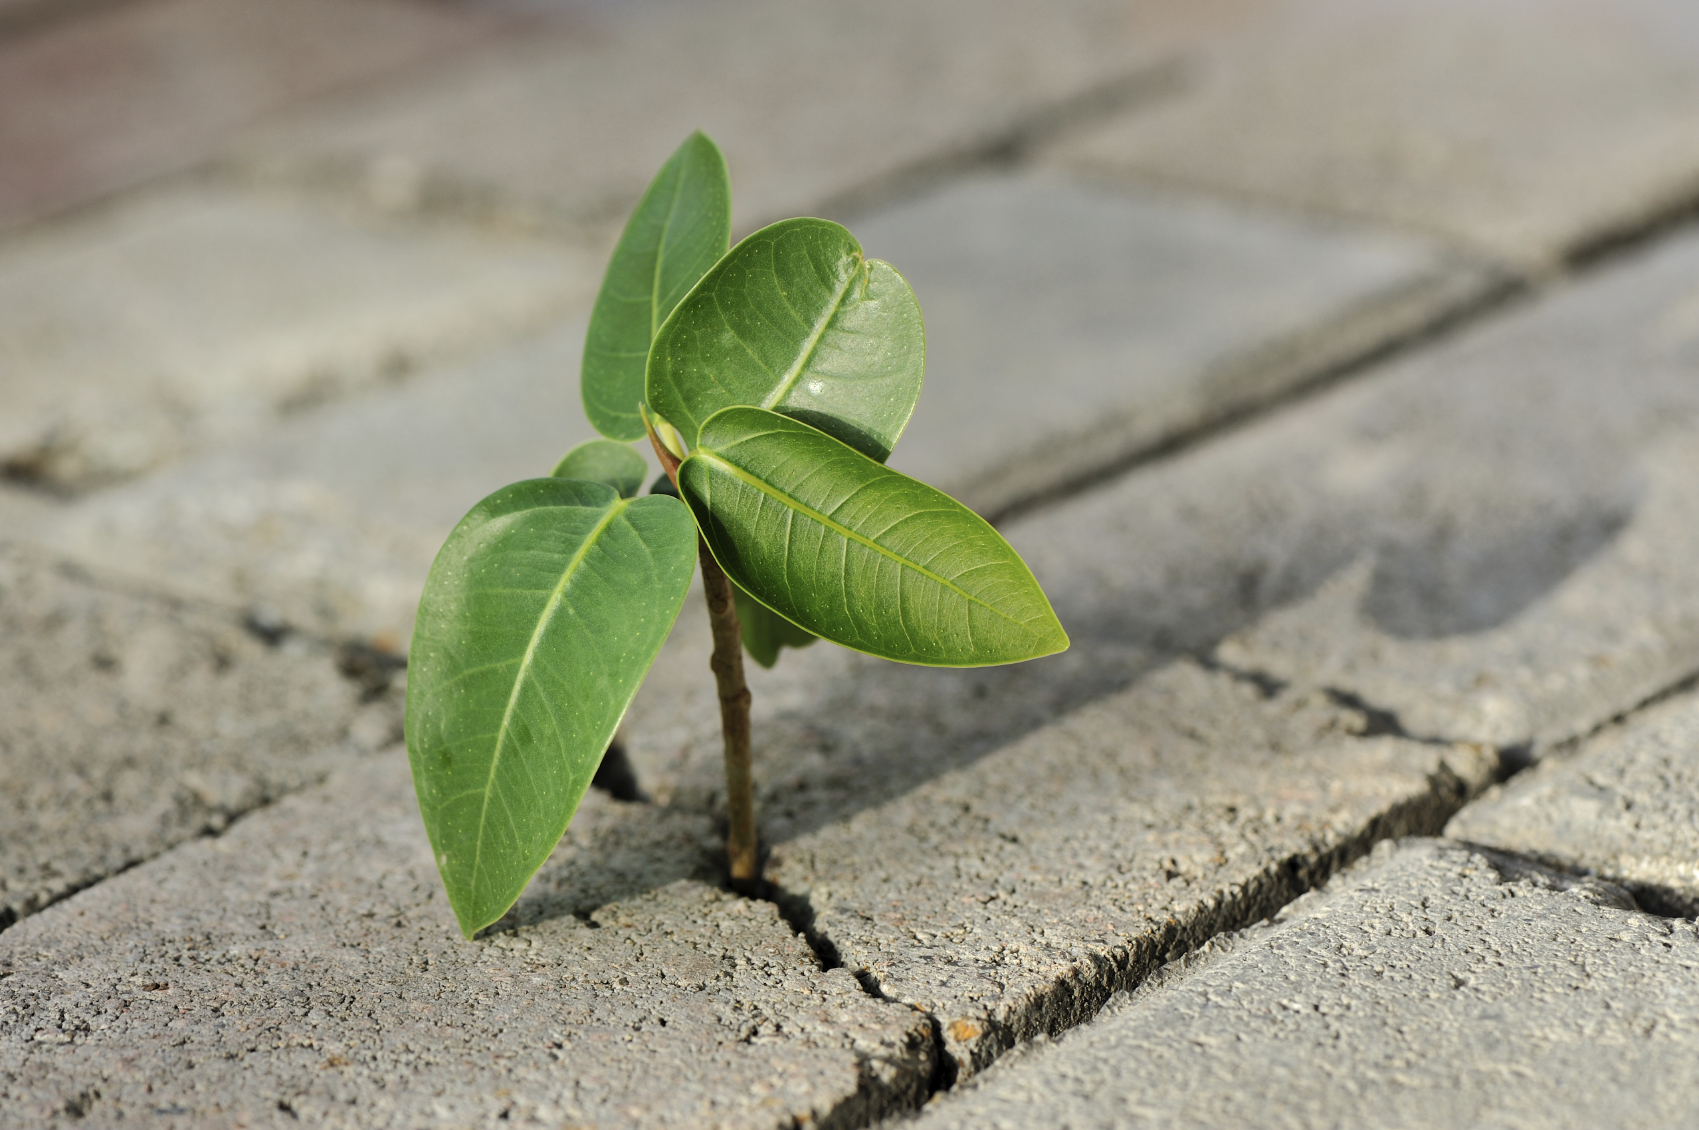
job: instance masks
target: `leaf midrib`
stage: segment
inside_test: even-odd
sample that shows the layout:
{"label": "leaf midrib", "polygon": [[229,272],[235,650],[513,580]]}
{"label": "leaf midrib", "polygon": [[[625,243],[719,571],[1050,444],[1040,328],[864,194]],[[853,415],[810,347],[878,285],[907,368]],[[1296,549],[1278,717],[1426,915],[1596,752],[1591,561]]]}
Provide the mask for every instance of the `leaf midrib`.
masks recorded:
{"label": "leaf midrib", "polygon": [[839,533],[847,539],[868,547],[881,555],[934,581],[971,603],[986,609],[1014,625],[1026,628],[1029,621],[1018,620],[994,606],[962,589],[949,580],[883,546],[772,487],[757,477],[723,458],[711,449],[699,447],[690,455],[717,465],[735,477],[791,509]]}
{"label": "leaf midrib", "polygon": [[470,886],[476,889],[488,809],[497,770],[500,764],[514,710],[544,632],[562,603],[565,592],[575,571],[579,567],[598,538],[631,501],[621,498],[615,500],[604,517],[593,528],[568,562],[551,594],[544,612],[540,617],[519,663],[512,690],[496,735],[489,773],[485,783],[475,844]]}
{"label": "leaf midrib", "polygon": [[866,267],[865,260],[857,253],[857,265],[845,277],[829,308],[825,310],[799,354],[797,361],[775,389],[758,406],[771,411],[784,398],[799,379],[817,349],[824,334],[843,304],[857,277]]}

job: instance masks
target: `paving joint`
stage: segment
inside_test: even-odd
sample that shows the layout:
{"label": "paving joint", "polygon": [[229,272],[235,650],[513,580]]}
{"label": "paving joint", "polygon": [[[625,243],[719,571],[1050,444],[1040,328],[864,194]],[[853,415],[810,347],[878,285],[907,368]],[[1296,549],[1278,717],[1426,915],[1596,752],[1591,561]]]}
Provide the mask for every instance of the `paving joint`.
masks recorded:
{"label": "paving joint", "polygon": [[1278,389],[1249,400],[1194,426],[1182,428],[1153,444],[988,511],[981,515],[995,527],[1017,520],[1145,468],[1175,459],[1198,447],[1244,430],[1269,416],[1304,403],[1370,370],[1453,338],[1499,314],[1519,308],[1540,293],[1526,279],[1495,269],[1486,285],[1473,301],[1434,311],[1431,317],[1404,330],[1371,342],[1363,348],[1317,367],[1314,371]]}
{"label": "paving joint", "polygon": [[1130,71],[1022,115],[1003,127],[940,154],[918,160],[816,203],[825,214],[853,219],[941,189],[946,183],[980,172],[1029,164],[1041,149],[1069,133],[1185,92],[1192,69],[1183,58],[1170,57]]}

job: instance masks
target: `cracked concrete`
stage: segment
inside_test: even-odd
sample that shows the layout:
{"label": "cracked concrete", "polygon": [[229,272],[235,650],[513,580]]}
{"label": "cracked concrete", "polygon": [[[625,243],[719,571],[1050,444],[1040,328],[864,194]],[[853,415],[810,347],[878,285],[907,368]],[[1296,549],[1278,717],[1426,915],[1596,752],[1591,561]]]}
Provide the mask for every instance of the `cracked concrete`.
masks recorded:
{"label": "cracked concrete", "polygon": [[[0,1110],[32,1125],[199,1125],[460,1126],[494,1120],[541,1125],[774,1127],[859,1125],[920,1101],[932,1072],[930,1029],[919,1013],[871,1000],[846,971],[824,971],[772,907],[689,881],[670,883],[578,918],[566,913],[463,942],[454,928],[419,823],[404,755],[393,748],[237,823],[225,836],[184,846],[66,900],[0,934]],[[591,819],[611,803],[591,795]]]}
{"label": "cracked concrete", "polygon": [[1556,866],[1594,874],[1631,890],[1640,904],[1659,913],[1692,917],[1699,913],[1699,811],[1693,800],[1699,793],[1699,697],[1688,691],[1614,726],[1496,789],[1461,811],[1447,827],[1447,836],[1541,859]]}
{"label": "cracked concrete", "polygon": [[1385,843],[1366,860],[1264,924],[1213,944],[1210,952],[1107,1009],[1090,1025],[1007,1063],[927,1109],[916,1122],[923,1127],[1125,1126],[1648,1127],[1689,1122],[1697,1095],[1690,1066],[1699,1038],[1699,938],[1692,922],[1647,916],[1621,891],[1438,840]]}
{"label": "cracked concrete", "polygon": [[298,638],[270,647],[226,615],[94,586],[51,558],[0,543],[0,829],[0,927],[188,839],[224,828],[231,820],[394,741],[400,729],[399,694],[381,695],[363,703],[358,689],[338,672],[330,649]]}
{"label": "cracked concrete", "polygon": [[1290,693],[1268,699],[1246,682],[1181,662],[981,760],[913,789],[901,797],[775,847],[766,872],[781,899],[806,903],[814,934],[882,996],[921,1008],[937,1018],[958,1076],[968,1076],[1020,1041],[1089,1019],[1113,991],[1136,983],[1155,966],[1218,933],[1265,917],[1384,836],[1439,830],[1452,811],[1492,780],[1500,765],[1493,750],[1361,736],[1367,719],[1316,694]]}

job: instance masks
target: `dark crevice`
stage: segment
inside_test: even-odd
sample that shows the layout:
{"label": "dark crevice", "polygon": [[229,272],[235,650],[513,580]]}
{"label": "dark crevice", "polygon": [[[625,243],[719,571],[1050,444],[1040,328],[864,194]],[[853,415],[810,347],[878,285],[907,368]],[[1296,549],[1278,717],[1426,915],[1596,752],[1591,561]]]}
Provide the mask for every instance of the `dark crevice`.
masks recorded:
{"label": "dark crevice", "polygon": [[1040,149],[1082,128],[1086,128],[1143,105],[1183,92],[1189,76],[1189,67],[1175,57],[1120,75],[1014,119],[1000,129],[939,154],[917,160],[817,203],[815,213],[831,218],[853,219],[934,190],[948,181],[980,171],[1011,168],[1027,161]]}
{"label": "dark crevice", "polygon": [[1673,236],[1682,229],[1699,223],[1699,183],[1694,183],[1687,191],[1674,194],[1663,203],[1625,222],[1605,228],[1582,238],[1570,247],[1564,257],[1565,266],[1571,273],[1592,270],[1640,250],[1655,242]]}
{"label": "dark crevice", "polygon": [[1155,442],[987,511],[981,515],[994,526],[1000,526],[1152,465],[1174,459],[1202,445],[1238,432],[1281,410],[1306,401],[1371,369],[1454,337],[1536,293],[1522,281],[1504,275],[1469,302],[1435,312],[1434,316],[1400,332],[1391,333],[1348,355],[1316,366],[1312,371],[1275,391],[1247,400],[1190,427],[1181,428]]}

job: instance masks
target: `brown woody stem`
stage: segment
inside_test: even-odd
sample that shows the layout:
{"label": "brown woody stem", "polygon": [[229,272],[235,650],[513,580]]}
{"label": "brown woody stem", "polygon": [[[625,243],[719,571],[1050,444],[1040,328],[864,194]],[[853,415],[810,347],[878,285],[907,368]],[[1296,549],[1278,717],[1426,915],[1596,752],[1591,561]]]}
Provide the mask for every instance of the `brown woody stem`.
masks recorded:
{"label": "brown woody stem", "polygon": [[[699,535],[699,554],[713,640],[710,664],[716,679],[720,707],[727,787],[728,823],[727,853],[731,885],[741,893],[753,893],[759,882],[758,843],[754,815],[750,712],[752,697],[745,678],[741,642],[741,632],[732,583],[718,564],[706,543]],[[644,412],[647,432],[660,462],[676,488],[679,460],[660,440]]]}

